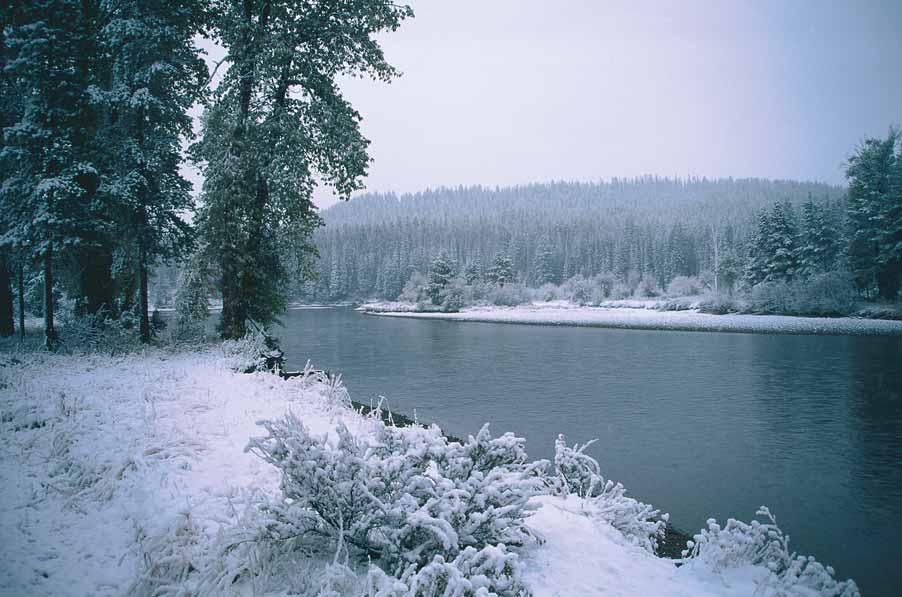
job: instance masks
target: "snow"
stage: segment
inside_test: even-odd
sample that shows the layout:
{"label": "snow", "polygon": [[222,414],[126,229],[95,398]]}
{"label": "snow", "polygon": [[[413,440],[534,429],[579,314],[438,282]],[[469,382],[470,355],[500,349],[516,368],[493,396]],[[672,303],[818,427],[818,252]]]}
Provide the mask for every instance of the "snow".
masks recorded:
{"label": "snow", "polygon": [[[312,434],[334,434],[341,423],[362,442],[374,439],[379,422],[348,409],[346,392],[317,378],[282,379],[269,373],[237,374],[230,359],[217,349],[202,353],[170,353],[154,351],[122,357],[33,354],[0,355],[0,497],[0,595],[113,595],[136,594],[177,594],[206,571],[195,569],[198,553],[213,561],[218,537],[237,525],[251,505],[280,496],[280,471],[246,449],[249,439],[265,434],[258,421],[294,414]],[[574,496],[543,496],[530,498],[538,510],[526,522],[545,539],[521,554],[526,583],[536,596],[609,595],[752,595],[764,568],[744,567],[714,573],[703,565],[676,566],[629,542],[620,532],[592,512],[593,502]],[[331,574],[332,550],[325,554],[307,554],[293,573],[306,578],[313,569],[324,578]],[[151,585],[164,565],[182,580],[169,586]],[[235,593],[251,589],[238,582]],[[314,593],[318,583],[304,580]]]}
{"label": "snow", "polygon": [[656,557],[640,547],[630,544],[612,527],[601,522],[587,510],[590,506],[583,500],[573,495],[564,498],[544,496],[532,498],[540,507],[530,520],[530,525],[544,536],[545,542],[528,555],[525,579],[536,595],[561,596],[639,596],[664,595],[676,597],[749,596],[755,593],[757,579],[763,575],[763,570],[751,566],[730,571],[729,575],[717,575],[701,567],[688,566],[678,567],[672,561]]}
{"label": "snow", "polygon": [[864,319],[843,317],[833,318],[798,317],[794,316],[733,314],[719,315],[702,313],[696,310],[672,311],[659,311],[642,308],[619,307],[615,308],[573,306],[557,304],[535,304],[513,307],[470,307],[455,313],[405,311],[403,304],[384,305],[376,303],[360,308],[367,314],[385,316],[482,322],[577,326],[632,329],[759,333],[869,335],[902,335],[902,321]]}

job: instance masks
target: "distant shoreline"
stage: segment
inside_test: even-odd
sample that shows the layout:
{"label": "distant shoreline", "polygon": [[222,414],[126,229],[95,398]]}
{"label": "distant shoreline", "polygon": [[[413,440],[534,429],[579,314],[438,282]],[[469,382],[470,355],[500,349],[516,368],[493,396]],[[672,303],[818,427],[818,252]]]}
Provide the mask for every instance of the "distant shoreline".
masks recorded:
{"label": "distant shoreline", "polygon": [[902,336],[902,321],[841,317],[807,317],[776,315],[729,314],[719,315],[702,313],[696,310],[670,311],[630,308],[525,305],[514,307],[477,307],[467,308],[455,313],[406,311],[384,308],[380,304],[362,305],[359,310],[368,315],[471,322],[558,326],[648,330],[813,335],[880,336]]}

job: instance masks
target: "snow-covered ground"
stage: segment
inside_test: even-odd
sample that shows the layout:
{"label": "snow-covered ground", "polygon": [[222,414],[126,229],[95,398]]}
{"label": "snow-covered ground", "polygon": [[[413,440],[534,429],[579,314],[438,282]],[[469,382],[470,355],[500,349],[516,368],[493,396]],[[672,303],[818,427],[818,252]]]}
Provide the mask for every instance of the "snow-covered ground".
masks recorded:
{"label": "snow-covered ground", "polygon": [[361,309],[364,313],[388,316],[485,322],[661,330],[740,332],[803,334],[879,335],[902,335],[902,321],[855,318],[848,317],[832,318],[736,314],[718,315],[702,313],[696,310],[672,311],[661,311],[645,308],[620,307],[616,308],[574,306],[557,302],[548,304],[538,303],[514,307],[470,307],[455,313],[427,312],[415,312],[412,305],[401,303],[375,303],[364,305]]}
{"label": "snow-covered ground", "polygon": [[[256,422],[293,412],[313,434],[334,433],[340,420],[362,441],[372,437],[379,422],[348,409],[346,390],[317,377],[283,379],[268,373],[239,374],[232,371],[229,358],[217,352],[173,354],[157,351],[124,357],[0,354],[0,520],[0,595],[195,595],[216,555],[215,545],[222,532],[235,527],[253,505],[280,496],[280,471],[244,449],[250,437],[265,435]],[[545,540],[521,552],[527,586],[538,596],[617,595],[753,595],[766,569],[743,565],[715,572],[700,562],[679,567],[628,542],[620,532],[593,514],[591,501],[570,497],[540,496],[532,499],[539,510],[527,521]],[[296,594],[319,594],[315,578],[331,563],[334,546],[322,551],[299,554],[292,582],[310,589]],[[246,579],[233,585],[234,594],[261,594]],[[288,595],[287,586],[267,594]]]}

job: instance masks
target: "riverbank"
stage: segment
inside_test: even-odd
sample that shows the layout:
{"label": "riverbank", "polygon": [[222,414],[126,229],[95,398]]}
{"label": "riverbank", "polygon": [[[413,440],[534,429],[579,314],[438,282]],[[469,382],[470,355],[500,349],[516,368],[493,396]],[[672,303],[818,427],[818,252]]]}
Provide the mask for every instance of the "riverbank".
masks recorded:
{"label": "riverbank", "polygon": [[[0,594],[21,595],[224,594],[259,592],[314,595],[335,583],[335,538],[324,535],[278,561],[270,550],[246,552],[247,560],[224,556],[222,541],[239,533],[243,544],[253,537],[252,523],[263,505],[281,503],[280,470],[244,449],[251,437],[265,435],[258,422],[292,413],[313,434],[335,436],[337,427],[344,425],[358,442],[373,443],[383,422],[352,409],[346,389],[332,379],[313,373],[286,380],[269,373],[235,374],[234,357],[215,349],[200,353],[173,353],[155,350],[121,357],[19,353],[0,356],[0,423],[5,439],[0,449],[0,536]],[[517,550],[525,585],[536,595],[586,595],[615,593],[623,595],[753,595],[771,575],[765,568],[746,562],[719,570],[702,558],[680,567],[637,546],[596,511],[595,503],[575,496],[540,495],[529,499],[534,515],[525,519],[540,541]],[[342,579],[344,589],[329,594],[363,594],[370,568],[352,557],[349,564],[354,577]],[[225,578],[225,584],[211,585],[210,578]],[[238,566],[238,574],[221,566]]]}
{"label": "riverbank", "polygon": [[831,335],[902,335],[902,321],[842,317],[836,318],[804,317],[773,315],[726,314],[722,315],[702,313],[697,310],[661,311],[645,308],[622,307],[618,308],[598,307],[582,307],[559,303],[546,304],[538,303],[513,307],[473,307],[450,313],[416,311],[415,306],[402,303],[368,303],[358,309],[369,315],[493,323],[571,326],[628,329],[786,334]]}

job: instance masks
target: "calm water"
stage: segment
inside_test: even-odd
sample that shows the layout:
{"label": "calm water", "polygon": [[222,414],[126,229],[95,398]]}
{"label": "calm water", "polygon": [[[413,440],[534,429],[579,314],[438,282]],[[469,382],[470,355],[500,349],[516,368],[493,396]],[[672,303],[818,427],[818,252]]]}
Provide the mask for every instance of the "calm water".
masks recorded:
{"label": "calm water", "polygon": [[599,439],[590,449],[608,477],[623,482],[631,494],[670,512],[674,523],[689,532],[699,529],[708,517],[751,519],[759,505],[768,504],[797,549],[834,565],[840,578],[855,577],[864,595],[894,595],[902,583],[902,360],[902,338],[831,337],[641,331],[447,322],[365,316],[348,309],[294,310],[284,316],[285,329],[277,330],[291,366],[301,368],[308,357],[318,367],[341,372],[354,400],[365,402],[384,394],[391,408],[438,424],[455,435],[473,433],[487,420],[496,435],[509,430],[526,437],[532,457],[550,458],[557,433],[564,433],[570,443]]}

